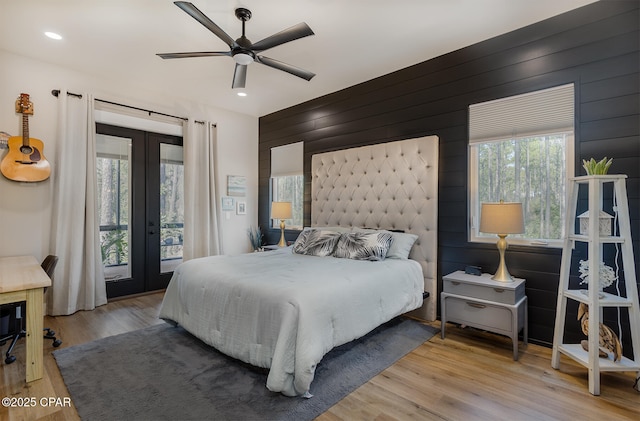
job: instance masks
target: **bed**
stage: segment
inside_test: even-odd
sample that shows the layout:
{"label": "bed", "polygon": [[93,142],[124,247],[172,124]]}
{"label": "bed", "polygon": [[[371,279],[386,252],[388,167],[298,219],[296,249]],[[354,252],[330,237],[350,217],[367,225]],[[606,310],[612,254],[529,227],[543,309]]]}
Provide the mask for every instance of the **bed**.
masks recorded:
{"label": "bed", "polygon": [[[224,353],[252,365],[269,369],[266,388],[290,396],[311,396],[314,373],[323,356],[333,348],[360,337],[394,317],[418,309],[418,314],[427,320],[436,295],[431,282],[437,254],[435,243],[437,220],[437,137],[428,137],[313,155],[312,160],[312,228],[303,230],[294,246],[272,251],[234,256],[214,256],[186,261],[176,269],[163,299],[160,317],[172,323],[177,323],[195,336]],[[423,292],[434,290],[427,302],[423,302]],[[356,239],[364,247],[352,246]]]}

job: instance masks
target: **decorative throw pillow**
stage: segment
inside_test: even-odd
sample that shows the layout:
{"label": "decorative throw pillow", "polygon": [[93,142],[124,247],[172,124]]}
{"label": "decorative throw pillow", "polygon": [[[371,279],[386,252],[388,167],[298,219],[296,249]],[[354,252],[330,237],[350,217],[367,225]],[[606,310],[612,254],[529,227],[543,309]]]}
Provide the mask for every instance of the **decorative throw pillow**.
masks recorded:
{"label": "decorative throw pillow", "polygon": [[354,228],[354,232],[365,232],[369,233],[380,232],[389,232],[393,238],[387,254],[386,258],[403,259],[408,259],[411,250],[418,237],[416,234],[407,233],[397,230],[378,230],[366,228]]}
{"label": "decorative throw pillow", "polygon": [[312,229],[305,229],[299,235],[294,244],[292,249],[293,253],[316,256],[331,256],[337,244],[341,234],[336,232]]}
{"label": "decorative throw pillow", "polygon": [[341,234],[336,248],[333,254],[334,257],[354,259],[357,260],[364,260],[377,261],[384,260],[391,244],[391,233],[387,232],[376,232],[372,233],[356,232],[346,233]]}

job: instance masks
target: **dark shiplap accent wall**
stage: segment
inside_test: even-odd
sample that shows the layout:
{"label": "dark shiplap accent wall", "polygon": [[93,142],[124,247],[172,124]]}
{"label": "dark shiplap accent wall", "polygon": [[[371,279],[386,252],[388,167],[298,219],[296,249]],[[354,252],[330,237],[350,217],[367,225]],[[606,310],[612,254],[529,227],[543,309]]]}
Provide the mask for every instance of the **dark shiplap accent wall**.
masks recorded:
{"label": "dark shiplap accent wall", "polygon": [[[576,174],[583,174],[580,162],[584,158],[614,157],[611,173],[623,173],[629,176],[627,185],[637,274],[639,273],[640,201],[640,62],[639,3],[635,1],[601,1],[512,32],[450,53],[352,87],[260,118],[259,125],[259,222],[262,227],[269,226],[269,185],[270,147],[305,140],[305,224],[309,224],[309,202],[310,156],[315,153],[435,134],[440,137],[439,217],[439,275],[445,274],[471,264],[482,266],[488,272],[495,271],[499,259],[495,246],[467,242],[467,109],[470,104],[574,82],[576,87]],[[552,343],[561,252],[557,249],[511,247],[507,254],[508,267],[513,275],[526,278],[526,290],[529,300],[529,335],[533,341],[545,344]],[[278,242],[277,229],[266,232],[269,243]],[[569,327],[572,335],[579,335],[576,324]],[[288,240],[294,240],[298,232],[287,232]],[[605,322],[610,319],[614,315],[605,313]]]}

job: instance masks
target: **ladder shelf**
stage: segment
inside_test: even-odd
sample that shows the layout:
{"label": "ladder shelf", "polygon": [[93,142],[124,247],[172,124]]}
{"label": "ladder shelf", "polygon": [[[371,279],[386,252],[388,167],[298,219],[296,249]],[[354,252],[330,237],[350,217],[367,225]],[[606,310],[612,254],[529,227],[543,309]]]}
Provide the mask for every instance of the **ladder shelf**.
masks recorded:
{"label": "ladder shelf", "polygon": [[[640,320],[637,281],[634,262],[626,188],[626,175],[592,175],[572,178],[570,186],[570,199],[565,226],[568,233],[565,237],[562,255],[551,366],[559,370],[561,354],[571,358],[588,369],[589,391],[594,395],[600,395],[600,372],[619,371],[636,371],[635,387],[640,392]],[[569,289],[570,266],[576,242],[586,243],[587,247],[588,268],[600,268],[604,246],[620,247],[621,251],[625,282],[624,296],[599,291],[599,275],[590,271],[589,276],[588,289]],[[629,316],[630,337],[633,350],[633,358],[622,357],[620,361],[615,361],[611,356],[599,358],[599,326],[602,320],[603,308],[620,308],[626,308]],[[564,334],[568,299],[588,306],[588,351],[584,350],[581,344],[564,343]],[[613,184],[613,196],[615,201],[612,207],[617,214],[617,227],[612,223],[612,229],[617,228],[617,235],[601,232],[599,217],[603,207],[603,186],[607,183]],[[577,213],[578,191],[581,184],[587,185],[589,218],[586,232],[575,233]]]}
{"label": "ladder shelf", "polygon": [[[600,292],[603,296],[598,298],[598,302],[596,304],[602,307],[631,307],[632,301],[624,297],[619,296],[605,292]],[[584,293],[585,289],[580,289],[576,290],[569,290],[565,291],[565,295],[569,298],[582,303],[589,304],[589,296]]]}

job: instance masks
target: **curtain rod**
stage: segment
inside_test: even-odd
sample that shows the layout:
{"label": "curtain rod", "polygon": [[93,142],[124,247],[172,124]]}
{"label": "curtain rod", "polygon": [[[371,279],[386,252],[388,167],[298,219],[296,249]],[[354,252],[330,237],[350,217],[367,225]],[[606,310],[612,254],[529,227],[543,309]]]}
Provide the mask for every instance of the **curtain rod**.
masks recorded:
{"label": "curtain rod", "polygon": [[[56,89],[55,89],[51,91],[51,94],[56,97],[58,97],[61,91]],[[69,92],[67,92],[68,97],[69,96],[73,96],[78,98],[82,98],[82,95]]]}
{"label": "curtain rod", "polygon": [[[176,116],[164,113],[154,111],[132,106],[109,101],[96,98],[95,100],[101,102],[108,104],[113,105],[119,106],[136,110],[146,112],[150,115],[155,114],[173,118],[179,119],[187,122],[189,118]],[[58,97],[61,91],[56,89],[55,89],[51,91],[52,96]],[[71,92],[67,92],[67,95],[79,98],[83,98],[81,94],[76,94]],[[206,123],[203,121],[194,120],[195,123],[202,124]],[[214,123],[213,126],[217,126]]]}

